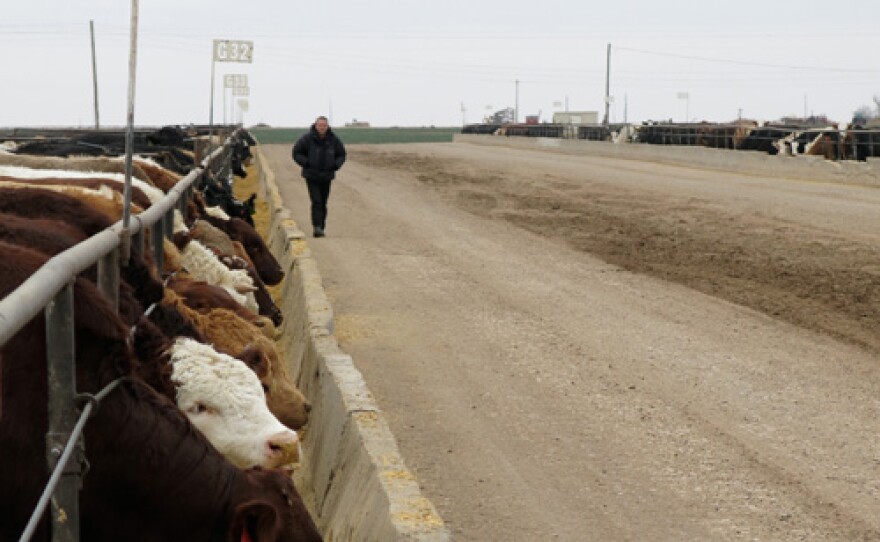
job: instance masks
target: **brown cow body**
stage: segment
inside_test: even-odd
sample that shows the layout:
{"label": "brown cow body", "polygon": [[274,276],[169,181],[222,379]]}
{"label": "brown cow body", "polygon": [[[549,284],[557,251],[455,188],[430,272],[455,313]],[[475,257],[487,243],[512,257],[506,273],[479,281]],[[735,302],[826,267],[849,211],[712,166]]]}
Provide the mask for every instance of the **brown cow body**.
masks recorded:
{"label": "brown cow body", "polygon": [[[8,177],[0,176],[0,182],[13,183],[32,185],[36,187],[66,186],[79,187],[95,190],[103,186],[109,188],[120,195],[121,198],[124,194],[124,184],[111,179],[91,178],[59,178],[55,177],[45,178],[26,178]],[[131,191],[132,203],[143,209],[150,208],[151,202],[145,193],[136,186],[131,186]]]}
{"label": "brown cow body", "polygon": [[268,318],[257,314],[235,301],[227,291],[220,287],[196,280],[176,276],[168,279],[167,286],[174,290],[184,301],[186,305],[204,314],[216,308],[224,308],[232,311],[242,318],[260,329],[267,338],[274,338],[276,329],[272,321]]}

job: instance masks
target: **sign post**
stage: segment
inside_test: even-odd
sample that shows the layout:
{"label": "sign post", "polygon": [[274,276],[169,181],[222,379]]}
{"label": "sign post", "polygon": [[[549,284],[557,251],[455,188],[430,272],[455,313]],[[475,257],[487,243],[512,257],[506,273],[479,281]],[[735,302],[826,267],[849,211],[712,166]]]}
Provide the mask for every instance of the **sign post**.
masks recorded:
{"label": "sign post", "polygon": [[[222,40],[214,39],[212,49],[211,86],[209,122],[209,156],[212,149],[213,131],[214,98],[215,78],[215,66],[217,62],[225,62],[252,63],[254,46],[253,41],[241,40]],[[225,86],[224,88],[224,102],[225,100]]]}
{"label": "sign post", "polygon": [[[225,115],[225,97],[227,88],[231,88],[233,97],[243,95],[239,93],[241,89],[248,89],[248,80],[246,74],[228,74],[224,76],[224,117]],[[231,105],[232,112],[231,110],[230,120],[234,123],[236,123],[235,118],[235,101],[233,101]]]}

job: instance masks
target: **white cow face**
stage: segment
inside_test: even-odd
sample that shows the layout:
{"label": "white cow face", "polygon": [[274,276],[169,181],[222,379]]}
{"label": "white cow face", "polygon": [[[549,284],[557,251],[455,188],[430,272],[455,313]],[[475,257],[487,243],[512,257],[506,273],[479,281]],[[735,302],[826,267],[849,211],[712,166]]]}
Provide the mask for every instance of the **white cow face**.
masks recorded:
{"label": "white cow face", "polygon": [[190,420],[224,456],[237,466],[244,468],[256,466],[271,468],[299,461],[299,440],[297,434],[280,423],[268,409],[262,386],[256,374],[241,361],[216,351],[212,347],[187,338],[178,338],[170,350],[172,369],[172,380],[177,388],[177,404]]}

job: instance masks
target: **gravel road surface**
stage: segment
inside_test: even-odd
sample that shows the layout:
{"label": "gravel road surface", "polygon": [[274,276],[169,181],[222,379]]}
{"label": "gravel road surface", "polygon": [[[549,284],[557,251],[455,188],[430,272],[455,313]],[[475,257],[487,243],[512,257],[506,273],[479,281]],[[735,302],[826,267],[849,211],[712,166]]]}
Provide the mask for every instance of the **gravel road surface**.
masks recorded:
{"label": "gravel road surface", "polygon": [[[353,357],[386,414],[407,463],[458,541],[598,540],[880,540],[880,189],[748,176],[643,162],[451,143],[349,146],[350,158],[333,185],[326,239],[308,239],[335,310],[339,343]],[[286,202],[304,231],[310,232],[306,188],[285,144],[262,147]]]}

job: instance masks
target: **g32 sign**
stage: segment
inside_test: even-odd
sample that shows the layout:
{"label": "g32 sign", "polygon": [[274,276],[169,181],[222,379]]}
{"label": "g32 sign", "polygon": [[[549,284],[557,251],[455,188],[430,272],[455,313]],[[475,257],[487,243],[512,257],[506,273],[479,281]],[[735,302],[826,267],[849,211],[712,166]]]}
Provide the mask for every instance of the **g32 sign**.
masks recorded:
{"label": "g32 sign", "polygon": [[253,55],[253,41],[231,40],[213,40],[213,59],[217,62],[229,62],[252,63]]}

